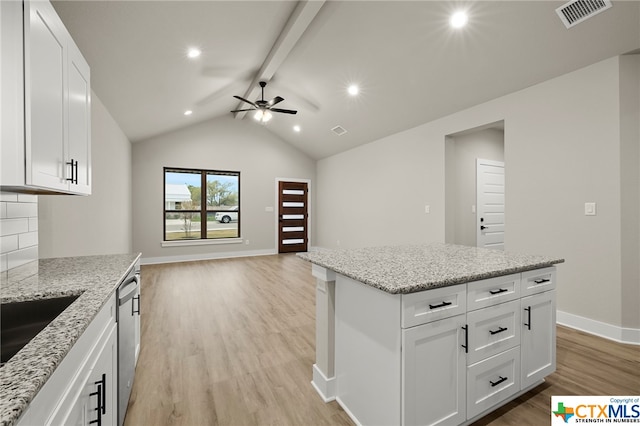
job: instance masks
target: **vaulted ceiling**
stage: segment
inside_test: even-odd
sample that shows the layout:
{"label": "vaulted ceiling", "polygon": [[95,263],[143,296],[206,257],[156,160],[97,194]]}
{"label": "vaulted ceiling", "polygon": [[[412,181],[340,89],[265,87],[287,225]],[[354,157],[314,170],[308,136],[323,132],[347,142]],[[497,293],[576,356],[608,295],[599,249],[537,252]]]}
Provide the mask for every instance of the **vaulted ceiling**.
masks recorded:
{"label": "vaulted ceiling", "polygon": [[[259,99],[258,81],[266,80],[265,99],[279,95],[286,99],[278,107],[299,110],[297,115],[275,114],[265,128],[314,158],[322,158],[524,88],[613,56],[640,49],[640,1],[613,1],[613,7],[567,30],[554,10],[565,2],[547,1],[289,1],[54,1],[52,2],[92,68],[92,88],[132,142],[209,119],[231,114],[230,110],[247,107],[232,97],[238,95],[253,100]],[[470,20],[464,28],[454,29],[449,24],[450,15],[459,8],[466,9]],[[196,59],[187,58],[187,49],[197,46],[203,53]],[[346,89],[352,83],[360,87],[358,96],[348,96]],[[340,137],[330,130],[339,125],[348,131]],[[235,117],[259,125],[248,114]],[[189,117],[183,114],[187,109],[194,111]]]}

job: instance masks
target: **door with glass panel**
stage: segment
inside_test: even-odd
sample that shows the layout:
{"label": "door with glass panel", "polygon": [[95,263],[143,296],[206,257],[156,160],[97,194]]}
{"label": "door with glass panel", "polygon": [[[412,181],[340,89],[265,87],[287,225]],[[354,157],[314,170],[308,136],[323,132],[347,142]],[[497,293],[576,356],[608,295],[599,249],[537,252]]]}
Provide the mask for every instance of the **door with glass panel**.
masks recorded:
{"label": "door with glass panel", "polygon": [[279,181],[279,200],[278,215],[279,213],[278,239],[279,253],[299,252],[303,252],[307,251],[308,237],[308,184],[305,182],[297,182]]}

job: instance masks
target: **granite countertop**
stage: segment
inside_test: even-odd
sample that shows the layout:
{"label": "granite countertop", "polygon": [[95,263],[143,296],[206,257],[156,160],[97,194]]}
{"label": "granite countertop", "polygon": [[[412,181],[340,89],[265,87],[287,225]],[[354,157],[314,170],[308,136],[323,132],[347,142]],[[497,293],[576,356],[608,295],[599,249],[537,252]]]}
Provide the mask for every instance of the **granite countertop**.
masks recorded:
{"label": "granite countertop", "polygon": [[75,295],[80,296],[76,300],[2,367],[0,367],[0,424],[6,426],[13,425],[105,303],[132,266],[139,260],[141,254],[124,254],[120,255],[86,256],[64,258],[42,259],[38,261],[31,274],[27,273],[8,275],[4,274],[0,283],[0,304]]}
{"label": "granite countertop", "polygon": [[521,254],[504,251],[440,243],[421,245],[373,247],[356,249],[320,250],[297,254],[300,258],[389,293],[396,294],[406,294],[435,288],[463,283],[541,268],[564,262],[564,259],[534,255]]}

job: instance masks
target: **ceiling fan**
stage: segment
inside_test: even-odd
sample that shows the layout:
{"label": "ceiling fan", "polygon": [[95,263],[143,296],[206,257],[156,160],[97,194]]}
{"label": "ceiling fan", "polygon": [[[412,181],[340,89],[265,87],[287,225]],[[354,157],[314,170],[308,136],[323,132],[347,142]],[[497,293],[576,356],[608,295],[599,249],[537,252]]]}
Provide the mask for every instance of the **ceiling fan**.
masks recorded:
{"label": "ceiling fan", "polygon": [[264,100],[264,87],[266,86],[266,82],[262,81],[259,83],[262,92],[261,99],[254,102],[250,101],[239,96],[233,96],[236,98],[253,106],[250,108],[230,111],[233,113],[251,111],[256,111],[254,118],[264,124],[272,118],[271,112],[274,112],[290,114],[297,114],[296,110],[283,109],[279,108],[272,108],[277,104],[285,100],[278,95],[269,101]]}

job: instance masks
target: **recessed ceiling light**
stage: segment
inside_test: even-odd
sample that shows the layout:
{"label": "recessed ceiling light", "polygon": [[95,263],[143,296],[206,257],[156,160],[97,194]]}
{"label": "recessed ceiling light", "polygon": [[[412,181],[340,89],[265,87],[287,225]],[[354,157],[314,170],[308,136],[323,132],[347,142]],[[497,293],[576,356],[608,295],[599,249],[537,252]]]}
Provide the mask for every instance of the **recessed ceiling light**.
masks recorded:
{"label": "recessed ceiling light", "polygon": [[299,132],[301,131],[301,127],[299,125],[295,125],[294,127],[293,125],[293,129],[295,132]]}
{"label": "recessed ceiling light", "polygon": [[468,21],[468,17],[466,12],[464,11],[457,11],[451,16],[450,21],[450,25],[454,28],[461,28],[465,26]]}
{"label": "recessed ceiling light", "polygon": [[192,114],[194,112],[190,110],[186,110],[184,113],[185,116],[188,116]]}
{"label": "recessed ceiling light", "polygon": [[348,92],[351,96],[355,96],[359,93],[359,89],[357,85],[353,84],[349,86],[347,90]]}
{"label": "recessed ceiling light", "polygon": [[196,58],[200,56],[202,51],[197,48],[189,48],[187,55],[190,58]]}

